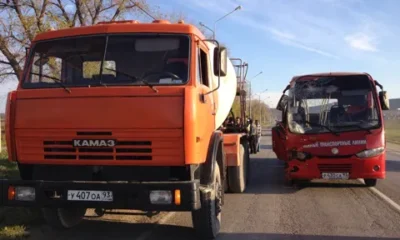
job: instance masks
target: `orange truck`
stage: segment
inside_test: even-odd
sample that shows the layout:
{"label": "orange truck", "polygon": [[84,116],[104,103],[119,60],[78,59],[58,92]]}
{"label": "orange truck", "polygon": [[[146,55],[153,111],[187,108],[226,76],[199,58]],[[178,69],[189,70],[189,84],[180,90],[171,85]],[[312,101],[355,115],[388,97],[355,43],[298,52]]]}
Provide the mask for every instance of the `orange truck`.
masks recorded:
{"label": "orange truck", "polygon": [[245,132],[239,128],[234,131],[221,131],[220,127],[230,113],[235,98],[245,99],[243,86],[244,74],[236,74],[235,68],[243,72],[244,64],[233,65],[227,55],[226,49],[220,46],[216,40],[207,40],[197,28],[182,21],[171,23],[165,20],[156,20],[150,23],[131,21],[102,22],[96,25],[51,31],[37,35],[27,53],[26,64],[17,89],[9,93],[6,109],[6,135],[9,160],[18,164],[21,180],[1,180],[1,206],[41,207],[47,223],[58,228],[69,228],[78,224],[85,214],[87,208],[94,208],[100,216],[110,209],[135,209],[149,212],[158,211],[191,211],[194,229],[204,238],[214,238],[220,230],[224,191],[243,192],[247,185],[249,157],[248,144]]}

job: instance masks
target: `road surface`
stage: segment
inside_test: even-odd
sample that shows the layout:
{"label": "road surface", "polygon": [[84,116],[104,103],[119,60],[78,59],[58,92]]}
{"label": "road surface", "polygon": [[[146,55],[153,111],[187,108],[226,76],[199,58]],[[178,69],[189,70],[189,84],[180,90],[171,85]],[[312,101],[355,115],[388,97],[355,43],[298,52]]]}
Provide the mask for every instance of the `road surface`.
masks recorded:
{"label": "road surface", "polygon": [[[366,187],[359,180],[333,182],[313,181],[310,186],[300,189],[284,186],[283,175],[283,163],[276,159],[271,149],[271,141],[270,136],[263,136],[261,152],[252,156],[251,163],[252,174],[249,186],[245,194],[228,194],[223,209],[223,216],[221,233],[218,239],[234,240],[239,239],[302,239],[308,240],[325,239],[351,240],[356,239],[400,239],[400,209],[396,209],[400,203],[400,153],[395,151],[389,151],[387,157],[387,179],[379,182],[374,191]],[[173,240],[194,239],[190,213],[163,213],[151,218],[132,215],[123,215],[113,214],[98,218],[89,217],[80,225],[72,230],[60,232],[51,231],[46,225],[31,228],[31,239],[97,239],[126,239],[149,240],[169,239]]]}

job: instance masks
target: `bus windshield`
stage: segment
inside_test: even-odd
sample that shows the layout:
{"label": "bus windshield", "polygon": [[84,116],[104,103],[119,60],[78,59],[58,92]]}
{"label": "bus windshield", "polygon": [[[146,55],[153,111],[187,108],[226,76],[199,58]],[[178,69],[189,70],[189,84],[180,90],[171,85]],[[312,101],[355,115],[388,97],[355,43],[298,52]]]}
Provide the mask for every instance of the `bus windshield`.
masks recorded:
{"label": "bus windshield", "polygon": [[49,88],[72,87],[130,85],[175,85],[184,84],[188,81],[189,71],[189,48],[190,43],[189,36],[173,34],[125,34],[123,35],[102,35],[56,39],[36,43],[27,66],[28,72],[22,84],[22,88]]}
{"label": "bus windshield", "polygon": [[367,75],[356,75],[354,76],[323,76],[319,77],[313,76],[297,79],[293,86],[289,90],[289,101],[287,107],[287,115],[290,131],[295,133],[306,134],[331,132],[336,134],[342,132],[360,130],[370,131],[372,129],[380,127],[380,121],[378,109],[376,103],[376,92]]}

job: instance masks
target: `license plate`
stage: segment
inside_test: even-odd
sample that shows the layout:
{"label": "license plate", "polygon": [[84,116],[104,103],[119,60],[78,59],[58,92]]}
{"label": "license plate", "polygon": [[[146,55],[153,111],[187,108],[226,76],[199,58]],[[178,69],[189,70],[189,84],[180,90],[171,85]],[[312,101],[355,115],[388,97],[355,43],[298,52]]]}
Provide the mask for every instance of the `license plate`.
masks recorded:
{"label": "license plate", "polygon": [[113,195],[112,191],[102,191],[82,190],[68,190],[67,196],[67,200],[70,201],[88,201],[107,202],[112,202],[113,200]]}
{"label": "license plate", "polygon": [[349,173],[322,173],[322,178],[325,179],[333,179],[331,180],[338,179],[349,179]]}

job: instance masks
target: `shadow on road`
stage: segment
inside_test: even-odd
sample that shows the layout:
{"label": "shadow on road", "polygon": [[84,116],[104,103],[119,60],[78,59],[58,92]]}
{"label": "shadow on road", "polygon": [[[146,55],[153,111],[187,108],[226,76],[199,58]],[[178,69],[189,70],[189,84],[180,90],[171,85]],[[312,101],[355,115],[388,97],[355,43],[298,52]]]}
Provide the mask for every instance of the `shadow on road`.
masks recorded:
{"label": "shadow on road", "polygon": [[400,172],[400,161],[392,160],[386,160],[386,171],[389,172]]}
{"label": "shadow on road", "polygon": [[271,150],[272,148],[272,146],[270,145],[260,145],[260,149]]}
{"label": "shadow on road", "polygon": [[[245,193],[252,194],[291,194],[306,188],[363,188],[367,186],[354,180],[350,180],[336,181],[328,180],[298,181],[292,186],[285,184],[284,173],[284,167],[283,162],[275,158],[257,158],[253,157],[251,160],[251,173],[249,183]],[[396,166],[400,168],[400,163]]]}
{"label": "shadow on road", "polygon": [[297,191],[296,189],[290,186],[285,186],[284,175],[284,169],[283,162],[278,160],[274,158],[259,158],[251,157],[251,167],[250,171],[251,173],[248,186],[245,193],[252,194],[284,194],[293,193]]}
{"label": "shadow on road", "polygon": [[[121,240],[130,239],[135,239],[140,233],[152,230],[155,225],[153,224],[128,223],[124,222],[112,222],[98,219],[100,220],[83,220],[81,224],[71,229],[62,231],[60,230],[54,230],[47,226],[43,225],[38,228],[32,229],[31,234],[30,240],[42,240],[46,239],[59,240],[80,240],[93,239],[100,240],[117,239]],[[178,237],[182,234],[191,235],[186,232],[181,230],[174,233]]]}
{"label": "shadow on road", "polygon": [[366,186],[366,185],[361,183],[357,183],[337,182],[306,182],[299,185],[298,188],[365,188]]}
{"label": "shadow on road", "polygon": [[[94,239],[98,240],[107,239],[134,239],[132,235],[140,229],[140,231],[147,230],[154,230],[151,234],[147,236],[146,240],[157,240],[161,239],[166,240],[179,240],[196,239],[194,230],[190,227],[186,227],[171,225],[163,225],[141,224],[118,223],[114,222],[87,221],[80,227],[68,232],[66,236],[64,233],[62,238],[54,238],[55,240],[60,239],[71,239],[68,237],[74,237],[73,240],[88,239]],[[290,239],[317,240],[323,239],[342,240],[370,240],[374,239],[389,240],[394,240],[399,238],[381,238],[369,237],[347,236],[310,235],[292,234],[266,233],[223,233],[223,232],[218,235],[217,240],[235,240],[250,239],[254,240],[261,239],[269,239],[286,240]]]}

